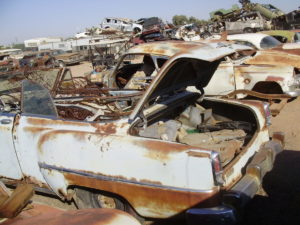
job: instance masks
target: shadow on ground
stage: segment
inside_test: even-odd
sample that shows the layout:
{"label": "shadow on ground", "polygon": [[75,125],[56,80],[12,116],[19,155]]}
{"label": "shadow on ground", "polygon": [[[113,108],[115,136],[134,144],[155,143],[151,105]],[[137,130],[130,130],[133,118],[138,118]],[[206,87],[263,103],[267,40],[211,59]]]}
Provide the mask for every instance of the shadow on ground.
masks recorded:
{"label": "shadow on ground", "polygon": [[300,151],[294,151],[286,150],[277,156],[273,170],[266,175],[263,182],[263,187],[267,195],[265,196],[256,195],[253,200],[249,203],[245,209],[245,213],[243,221],[241,225],[291,225],[300,224]]}

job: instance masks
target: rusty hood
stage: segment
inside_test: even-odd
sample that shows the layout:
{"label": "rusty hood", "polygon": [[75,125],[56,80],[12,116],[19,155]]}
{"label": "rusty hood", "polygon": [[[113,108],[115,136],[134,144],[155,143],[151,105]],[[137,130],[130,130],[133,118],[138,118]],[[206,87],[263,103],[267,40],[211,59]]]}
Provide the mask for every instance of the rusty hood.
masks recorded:
{"label": "rusty hood", "polygon": [[274,65],[287,66],[291,66],[296,68],[300,68],[300,50],[298,54],[286,51],[279,50],[275,49],[277,50],[265,50],[257,51],[256,55],[244,61],[244,63],[248,64],[257,65]]}
{"label": "rusty hood", "polygon": [[136,106],[129,118],[130,122],[136,119],[146,104],[157,97],[176,93],[186,89],[189,86],[195,86],[200,90],[207,85],[222,59],[226,56],[235,53],[238,48],[235,44],[213,43],[199,43],[199,46],[195,43],[193,47],[182,51],[176,54],[167,61],[162,68]]}

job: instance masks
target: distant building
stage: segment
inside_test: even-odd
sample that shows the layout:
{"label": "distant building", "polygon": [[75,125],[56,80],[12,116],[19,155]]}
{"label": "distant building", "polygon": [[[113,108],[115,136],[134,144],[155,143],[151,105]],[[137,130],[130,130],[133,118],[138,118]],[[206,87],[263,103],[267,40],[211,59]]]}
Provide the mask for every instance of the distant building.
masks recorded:
{"label": "distant building", "polygon": [[76,39],[67,40],[54,43],[49,43],[41,44],[38,46],[38,50],[51,50],[58,49],[66,51],[71,52],[83,51],[88,50],[89,46],[93,45],[105,46],[109,44],[122,43],[123,43],[129,40],[129,37],[120,37],[116,36],[116,37],[104,35],[102,35],[95,37],[91,37]]}
{"label": "distant building", "polygon": [[24,41],[25,48],[29,48],[33,49],[35,48],[37,49],[40,45],[45,44],[49,44],[54,43],[61,42],[63,39],[59,37],[44,37],[40,38],[36,38],[27,40]]}

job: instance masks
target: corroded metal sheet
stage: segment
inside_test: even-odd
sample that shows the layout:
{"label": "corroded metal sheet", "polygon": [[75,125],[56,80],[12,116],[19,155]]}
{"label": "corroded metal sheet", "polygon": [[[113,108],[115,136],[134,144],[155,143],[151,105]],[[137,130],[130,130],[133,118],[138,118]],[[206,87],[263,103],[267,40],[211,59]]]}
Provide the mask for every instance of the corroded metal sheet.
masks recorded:
{"label": "corroded metal sheet", "polygon": [[22,212],[18,217],[2,222],[3,225],[25,225],[32,224],[55,225],[62,225],[66,224],[71,225],[139,225],[140,223],[130,215],[124,212],[118,210],[110,209],[87,209],[66,211],[48,206],[39,204],[34,204],[32,208],[28,210]]}
{"label": "corroded metal sheet", "polygon": [[[290,90],[288,84],[294,80],[294,68],[291,66],[285,66],[265,65],[239,65],[234,67],[235,71],[234,73],[235,75],[236,89],[238,90],[243,89],[252,90],[258,82],[273,82],[278,84],[281,88],[284,94]],[[273,90],[265,90],[266,93]],[[238,97],[243,97],[243,95],[239,95]]]}
{"label": "corroded metal sheet", "polygon": [[258,65],[275,65],[288,66],[292,66],[298,68],[300,68],[300,55],[293,54],[289,54],[285,52],[272,50],[261,50],[263,51],[258,51],[256,55],[253,57],[245,61],[245,63],[249,64]]}

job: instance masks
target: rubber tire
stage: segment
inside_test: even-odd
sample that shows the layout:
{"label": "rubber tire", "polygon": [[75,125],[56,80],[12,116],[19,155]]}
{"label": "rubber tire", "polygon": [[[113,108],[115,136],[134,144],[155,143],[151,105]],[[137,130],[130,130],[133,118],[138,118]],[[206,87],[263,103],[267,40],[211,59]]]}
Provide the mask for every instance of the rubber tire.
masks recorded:
{"label": "rubber tire", "polygon": [[254,30],[252,28],[248,27],[246,27],[245,29],[244,27],[243,33],[254,33]]}
{"label": "rubber tire", "polygon": [[59,61],[58,64],[59,67],[62,68],[66,66],[64,62],[63,61]]}
{"label": "rubber tire", "polygon": [[115,201],[116,209],[124,211],[130,214],[135,217],[135,218],[142,223],[144,220],[145,222],[144,218],[138,215],[127,202],[109,194],[102,195],[104,194],[99,192],[87,189],[79,188],[75,188],[74,191],[75,191],[74,200],[77,207],[77,208],[81,209],[90,208],[103,208],[98,200],[97,200],[100,194],[101,195],[106,196],[111,198]]}
{"label": "rubber tire", "polygon": [[141,29],[137,27],[136,26],[133,30],[133,33],[136,34],[142,31],[141,30]]}
{"label": "rubber tire", "polygon": [[118,199],[114,197],[106,195],[103,195],[97,192],[94,192],[90,190],[85,189],[75,188],[75,199],[74,199],[78,208],[108,208],[103,205],[96,199],[101,196],[105,196],[113,199],[115,203],[116,206],[115,209],[119,209],[120,210],[125,211],[126,208],[124,203]]}

